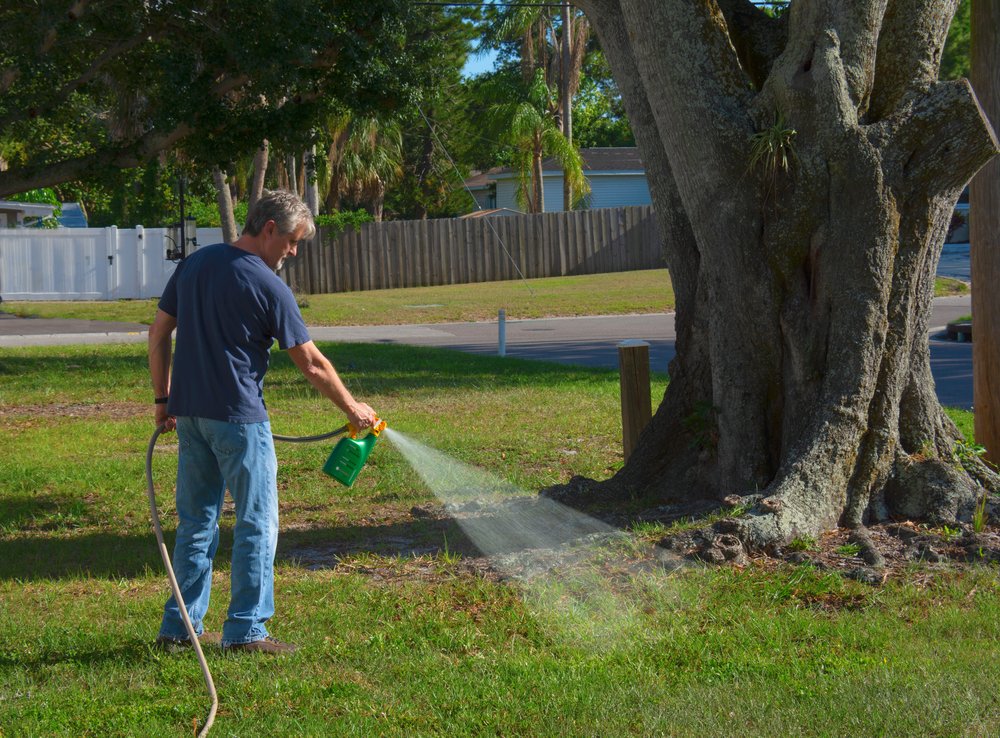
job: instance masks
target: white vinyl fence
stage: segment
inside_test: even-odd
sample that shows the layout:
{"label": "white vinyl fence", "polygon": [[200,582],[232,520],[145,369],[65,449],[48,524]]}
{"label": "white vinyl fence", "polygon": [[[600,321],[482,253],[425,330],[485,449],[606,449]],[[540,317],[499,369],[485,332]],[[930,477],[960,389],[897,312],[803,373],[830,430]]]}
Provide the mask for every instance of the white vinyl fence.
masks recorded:
{"label": "white vinyl fence", "polygon": [[[132,229],[107,228],[23,229],[0,229],[0,298],[7,301],[50,300],[108,300],[154,298],[160,295],[175,266],[165,258],[169,229],[136,227]],[[198,229],[197,242],[202,246],[222,241],[221,228]]]}

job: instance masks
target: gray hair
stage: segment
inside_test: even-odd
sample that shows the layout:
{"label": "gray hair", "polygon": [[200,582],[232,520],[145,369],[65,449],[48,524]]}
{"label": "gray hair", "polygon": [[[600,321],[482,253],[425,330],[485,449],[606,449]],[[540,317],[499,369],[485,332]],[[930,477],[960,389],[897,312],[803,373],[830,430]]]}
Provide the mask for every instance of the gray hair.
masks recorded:
{"label": "gray hair", "polygon": [[311,239],[316,230],[312,214],[308,207],[298,195],[286,190],[269,191],[265,190],[260,198],[249,209],[243,231],[254,236],[259,235],[268,221],[273,220],[281,234],[291,234],[303,224],[307,227],[302,239]]}

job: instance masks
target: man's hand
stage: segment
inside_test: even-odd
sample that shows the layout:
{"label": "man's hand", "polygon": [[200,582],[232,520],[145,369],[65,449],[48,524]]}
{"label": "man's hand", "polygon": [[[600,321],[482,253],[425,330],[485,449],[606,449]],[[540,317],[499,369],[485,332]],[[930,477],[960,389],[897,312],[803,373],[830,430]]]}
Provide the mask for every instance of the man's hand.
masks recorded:
{"label": "man's hand", "polygon": [[176,418],[167,414],[167,406],[164,404],[159,404],[155,406],[155,423],[157,427],[163,426],[163,432],[170,432],[176,429]]}
{"label": "man's hand", "polygon": [[348,418],[352,425],[359,430],[372,427],[375,423],[377,417],[375,412],[367,403],[358,403],[347,412]]}

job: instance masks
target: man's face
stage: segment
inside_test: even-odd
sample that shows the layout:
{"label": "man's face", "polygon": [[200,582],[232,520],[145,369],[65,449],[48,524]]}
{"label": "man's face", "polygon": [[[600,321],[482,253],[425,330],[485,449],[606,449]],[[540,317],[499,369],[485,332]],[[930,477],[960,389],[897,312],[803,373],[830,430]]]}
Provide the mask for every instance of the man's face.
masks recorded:
{"label": "man's face", "polygon": [[287,257],[296,255],[299,240],[303,237],[307,229],[306,225],[301,225],[291,234],[282,234],[274,221],[268,221],[261,232],[264,237],[261,256],[267,265],[275,271],[279,271]]}

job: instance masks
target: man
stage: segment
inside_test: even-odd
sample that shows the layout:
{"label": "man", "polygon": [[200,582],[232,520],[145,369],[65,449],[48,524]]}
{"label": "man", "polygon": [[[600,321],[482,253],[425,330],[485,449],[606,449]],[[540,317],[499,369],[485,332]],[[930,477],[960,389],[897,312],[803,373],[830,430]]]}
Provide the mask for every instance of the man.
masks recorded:
{"label": "man", "polygon": [[[225,650],[284,654],[297,648],[270,637],[264,623],[273,615],[273,565],[278,533],[277,464],[263,394],[263,381],[273,340],[286,351],[311,384],[343,411],[357,428],[371,427],[376,415],[370,406],[355,401],[335,370],[310,339],[292,291],[275,274],[287,256],[296,254],[299,240],[310,238],[316,230],[309,210],[296,195],[284,191],[266,192],[249,211],[243,234],[234,244],[219,244],[199,249],[179,264],[163,292],[149,335],[148,353],[155,400],[155,423],[178,433],[179,452],[176,500],[179,520],[173,560],[178,583],[191,620],[202,642],[219,642],[220,635],[204,633],[202,620],[209,606],[212,564],[219,542],[218,521],[227,487],[236,508],[231,579],[231,599],[220,642]],[[191,645],[173,596],[166,603],[157,645],[168,648]],[[176,326],[176,347],[171,374],[171,335]]]}

